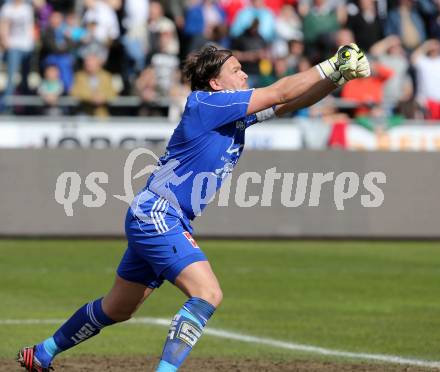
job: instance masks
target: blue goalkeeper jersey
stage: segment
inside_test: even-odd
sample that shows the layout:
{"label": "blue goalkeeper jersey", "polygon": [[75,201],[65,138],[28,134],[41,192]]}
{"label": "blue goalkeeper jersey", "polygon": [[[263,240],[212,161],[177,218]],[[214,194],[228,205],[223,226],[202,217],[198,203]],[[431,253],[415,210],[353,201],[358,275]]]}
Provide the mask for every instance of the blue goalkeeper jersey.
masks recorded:
{"label": "blue goalkeeper jersey", "polygon": [[250,90],[212,92],[198,91],[193,92],[189,95],[181,121],[175,129],[166,149],[166,153],[161,157],[157,169],[150,177],[147,182],[146,189],[163,198],[177,211],[181,217],[191,220],[198,216],[212,199],[226,177],[230,174],[240,158],[245,142],[245,129],[257,122],[257,114],[246,115],[252,91]]}

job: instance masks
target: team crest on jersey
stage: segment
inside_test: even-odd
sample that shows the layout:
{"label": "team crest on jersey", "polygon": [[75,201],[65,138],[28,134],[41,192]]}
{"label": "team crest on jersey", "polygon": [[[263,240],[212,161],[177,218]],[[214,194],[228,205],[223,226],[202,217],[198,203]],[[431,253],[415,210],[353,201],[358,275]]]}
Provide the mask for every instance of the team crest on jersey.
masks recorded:
{"label": "team crest on jersey", "polygon": [[190,233],[187,231],[186,231],[182,233],[191,244],[194,248],[199,248],[198,244],[197,243]]}
{"label": "team crest on jersey", "polygon": [[245,129],[245,125],[244,121],[240,120],[239,120],[237,121],[236,122],[236,128],[240,130],[244,130]]}

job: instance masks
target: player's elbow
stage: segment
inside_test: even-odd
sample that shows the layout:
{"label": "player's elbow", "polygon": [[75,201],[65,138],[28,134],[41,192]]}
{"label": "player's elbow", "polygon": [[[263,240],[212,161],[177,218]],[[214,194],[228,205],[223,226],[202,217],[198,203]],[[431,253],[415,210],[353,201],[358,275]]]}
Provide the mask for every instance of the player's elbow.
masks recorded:
{"label": "player's elbow", "polygon": [[278,81],[270,86],[269,88],[271,88],[269,93],[272,101],[274,101],[274,104],[278,105],[279,104],[283,104],[288,102],[292,99],[291,94],[292,96],[292,89],[287,78],[283,78]]}
{"label": "player's elbow", "polygon": [[278,96],[276,97],[277,105],[282,104],[284,104],[290,101],[292,99],[289,96],[288,92],[279,92]]}
{"label": "player's elbow", "polygon": [[284,103],[288,101],[289,91],[286,87],[285,84],[281,84],[281,80],[276,83],[271,85],[272,86],[267,87],[267,91],[266,93],[268,101],[272,102],[271,103],[270,106],[276,105]]}

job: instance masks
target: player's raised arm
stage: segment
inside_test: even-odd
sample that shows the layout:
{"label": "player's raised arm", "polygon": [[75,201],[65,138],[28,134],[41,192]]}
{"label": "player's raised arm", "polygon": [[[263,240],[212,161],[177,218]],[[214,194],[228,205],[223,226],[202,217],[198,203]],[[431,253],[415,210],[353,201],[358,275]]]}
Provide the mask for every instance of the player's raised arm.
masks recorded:
{"label": "player's raised arm", "polygon": [[318,102],[322,99],[328,95],[338,87],[332,81],[327,79],[323,79],[311,87],[307,92],[296,98],[286,103],[281,105],[277,105],[275,109],[275,115],[279,117],[291,112],[294,112],[302,108],[308,107]]}
{"label": "player's raised arm", "polygon": [[[247,115],[256,113],[276,105],[284,104],[301,96],[311,89],[313,86],[323,79],[316,67],[313,67],[308,70],[297,74],[285,77],[267,87],[255,89],[251,97],[247,110]],[[334,83],[330,83],[335,87]]]}
{"label": "player's raised arm", "polygon": [[315,66],[304,72],[298,73],[281,79],[269,86],[264,88],[256,89],[253,93],[248,106],[247,114],[250,114],[261,111],[270,107],[277,106],[275,112],[277,116],[314,104],[339,86],[343,85],[346,81],[359,77],[364,77],[369,75],[369,67],[367,59],[354,43],[348,46],[340,47],[335,55],[331,58]]}

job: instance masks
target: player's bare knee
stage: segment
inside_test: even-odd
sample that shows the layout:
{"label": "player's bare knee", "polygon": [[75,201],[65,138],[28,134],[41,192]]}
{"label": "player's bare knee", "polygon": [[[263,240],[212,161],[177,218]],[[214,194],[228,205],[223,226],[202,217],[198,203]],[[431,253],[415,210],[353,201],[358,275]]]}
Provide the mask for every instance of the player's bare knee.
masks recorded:
{"label": "player's bare knee", "polygon": [[217,308],[219,307],[222,302],[223,298],[223,293],[221,289],[218,289],[215,293],[214,299],[212,303],[211,301],[210,303]]}
{"label": "player's bare knee", "polygon": [[135,312],[118,309],[107,309],[105,312],[107,316],[111,319],[116,322],[123,322],[128,320],[131,319]]}
{"label": "player's bare knee", "polygon": [[202,292],[199,297],[210,303],[212,305],[217,308],[221,303],[223,299],[223,294],[222,289],[218,288],[216,289],[207,289]]}
{"label": "player's bare knee", "polygon": [[128,320],[131,319],[133,314],[118,314],[120,315],[116,315],[115,318],[111,318],[115,321],[118,322],[123,322]]}
{"label": "player's bare knee", "polygon": [[132,306],[128,306],[120,302],[105,301],[105,298],[103,304],[103,310],[106,315],[114,321],[118,322],[122,322],[127,320],[131,318],[135,312],[136,308]]}

